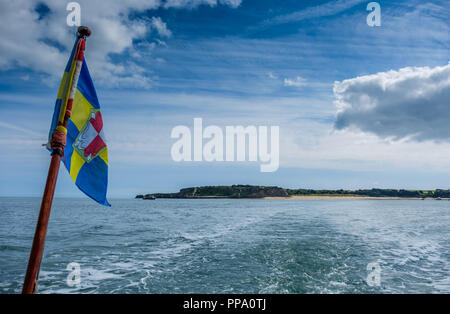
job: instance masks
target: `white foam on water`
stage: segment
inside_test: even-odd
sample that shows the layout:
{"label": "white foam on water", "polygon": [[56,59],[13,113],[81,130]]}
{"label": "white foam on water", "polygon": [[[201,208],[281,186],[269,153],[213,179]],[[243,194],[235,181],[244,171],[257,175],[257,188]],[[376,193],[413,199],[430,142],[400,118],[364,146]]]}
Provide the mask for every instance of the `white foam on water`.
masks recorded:
{"label": "white foam on water", "polygon": [[[380,208],[372,211],[365,210],[360,212],[343,210],[343,213],[334,213],[330,218],[333,224],[340,232],[353,234],[361,239],[361,244],[366,245],[369,252],[382,262],[382,270],[381,277],[383,285],[389,292],[417,292],[433,290],[439,287],[440,291],[450,292],[450,288],[447,284],[447,280],[450,276],[450,260],[444,255],[448,250],[448,246],[443,247],[442,236],[428,231],[433,227],[445,224],[445,220],[431,219],[432,215],[426,212],[430,208],[422,209],[418,207],[407,207],[410,203],[373,203]],[[352,219],[352,224],[346,224],[350,216],[359,216],[359,219]],[[391,212],[385,210],[390,206],[394,206]],[[420,200],[413,205],[421,205]]]}
{"label": "white foam on water", "polygon": [[[148,260],[151,260],[150,267],[144,266],[145,275],[140,280],[140,281],[145,291],[147,288],[147,282],[151,279],[153,275],[160,271],[155,267],[158,265],[167,265],[173,259],[184,255],[188,251],[200,246],[204,245],[205,242],[214,241],[245,228],[271,218],[273,216],[291,209],[281,208],[283,209],[274,210],[264,213],[261,212],[254,216],[242,218],[238,221],[232,221],[229,225],[219,224],[215,225],[214,229],[210,230],[206,233],[186,232],[181,232],[176,236],[167,240],[162,242],[159,249],[149,251],[144,253]],[[188,242],[179,243],[180,240]]]}

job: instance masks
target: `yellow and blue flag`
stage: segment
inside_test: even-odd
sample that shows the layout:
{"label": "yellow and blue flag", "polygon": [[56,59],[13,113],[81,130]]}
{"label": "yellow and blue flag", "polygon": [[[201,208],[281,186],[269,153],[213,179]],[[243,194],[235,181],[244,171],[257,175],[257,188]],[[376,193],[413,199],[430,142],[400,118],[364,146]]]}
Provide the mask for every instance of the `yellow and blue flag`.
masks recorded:
{"label": "yellow and blue flag", "polygon": [[67,134],[66,143],[64,150],[63,161],[72,179],[80,190],[88,196],[99,203],[106,206],[110,206],[106,198],[108,179],[108,152],[105,138],[103,130],[103,121],[99,103],[95,89],[84,57],[82,57],[83,61],[75,93],[73,97],[72,108],[70,116],[67,123],[67,128],[62,127],[62,122],[65,116],[61,112],[69,100],[70,87],[74,78],[76,66],[75,54],[79,39],[76,42],[62,79],[59,90],[55,107],[52,123],[50,130],[49,141],[51,141],[54,130],[60,128]]}

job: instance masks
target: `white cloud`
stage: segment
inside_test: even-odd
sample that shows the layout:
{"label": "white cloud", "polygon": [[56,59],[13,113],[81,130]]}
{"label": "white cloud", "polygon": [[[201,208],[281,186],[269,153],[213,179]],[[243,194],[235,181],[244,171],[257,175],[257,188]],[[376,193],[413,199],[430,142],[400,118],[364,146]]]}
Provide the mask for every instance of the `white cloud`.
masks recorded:
{"label": "white cloud", "polygon": [[432,68],[426,67],[409,67],[394,71],[384,72],[372,75],[358,77],[340,82],[336,82],[334,88],[335,100],[338,110],[335,125],[335,129],[356,129],[374,134],[382,138],[400,139],[450,141],[450,65]]}
{"label": "white cloud", "polygon": [[274,79],[278,79],[277,75],[276,75],[272,72],[268,72],[267,75],[269,78]]}
{"label": "white cloud", "polygon": [[298,75],[295,79],[291,79],[285,78],[284,81],[284,85],[288,87],[300,87],[306,85],[306,79],[303,78],[299,76]]}
{"label": "white cloud", "polygon": [[[190,8],[206,4],[214,6],[220,3],[233,7],[238,6],[241,1],[224,0],[220,1],[212,0],[171,1],[149,0],[133,0],[129,1],[111,0],[77,0],[81,7],[81,23],[90,27],[93,33],[87,44],[87,57],[89,65],[96,74],[96,81],[101,83],[117,85],[149,86],[152,82],[152,78],[132,60],[128,60],[126,64],[110,61],[110,55],[133,51],[133,41],[140,39],[144,39],[151,29],[155,29],[160,37],[170,37],[172,33],[164,22],[158,17],[154,17],[149,21],[129,18],[130,12],[141,12],[162,7]],[[59,77],[66,62],[74,41],[76,28],[66,26],[66,19],[68,12],[66,8],[67,2],[58,0],[15,0],[15,1],[0,1],[0,31],[3,35],[0,47],[0,70],[22,67],[53,77]],[[48,7],[49,11],[45,16],[40,16],[36,9],[38,5]]]}
{"label": "white cloud", "polygon": [[242,2],[242,0],[219,0],[220,3],[224,5],[227,5],[233,8],[237,8]]}
{"label": "white cloud", "polygon": [[156,30],[161,37],[166,37],[168,38],[172,36],[172,32],[168,29],[166,23],[163,22],[160,17],[152,17],[151,24],[154,29],[156,29]]}

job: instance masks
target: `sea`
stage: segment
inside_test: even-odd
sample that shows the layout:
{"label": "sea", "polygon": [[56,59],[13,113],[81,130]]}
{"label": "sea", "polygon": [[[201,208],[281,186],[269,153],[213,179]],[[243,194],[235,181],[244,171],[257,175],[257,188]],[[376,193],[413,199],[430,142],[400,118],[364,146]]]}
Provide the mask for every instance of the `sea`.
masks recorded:
{"label": "sea", "polygon": [[[47,294],[58,293],[121,294],[200,293],[309,294],[450,293],[450,201],[412,200],[178,200],[161,199],[155,200],[111,199],[112,207],[103,207],[88,199],[55,199],[53,206],[39,279],[39,293]],[[40,198],[0,198],[0,294],[20,293],[26,268],[40,204]]]}

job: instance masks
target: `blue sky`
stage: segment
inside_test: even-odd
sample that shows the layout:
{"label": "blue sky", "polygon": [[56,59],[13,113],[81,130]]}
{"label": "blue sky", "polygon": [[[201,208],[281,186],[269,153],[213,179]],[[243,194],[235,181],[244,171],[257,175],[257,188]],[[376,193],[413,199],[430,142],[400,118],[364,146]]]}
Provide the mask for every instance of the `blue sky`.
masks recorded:
{"label": "blue sky", "polygon": [[[382,27],[369,27],[366,23],[368,1],[350,0],[324,1],[199,0],[137,1],[119,1],[80,1],[82,23],[91,27],[94,34],[88,39],[86,56],[102,107],[110,157],[109,198],[133,196],[138,193],[174,191],[187,185],[254,184],[312,188],[449,188],[450,117],[446,109],[450,87],[449,51],[449,5],[444,1],[381,1]],[[41,196],[49,161],[48,152],[39,145],[45,143],[60,78],[74,39],[75,29],[66,25],[66,2],[53,0],[0,3],[1,31],[5,36],[0,45],[0,172],[0,196]],[[171,129],[178,125],[192,126],[195,117],[202,117],[205,125],[280,125],[280,171],[261,174],[257,163],[176,163],[171,160],[170,149],[174,141],[170,137]],[[82,196],[62,168],[56,196]]]}

